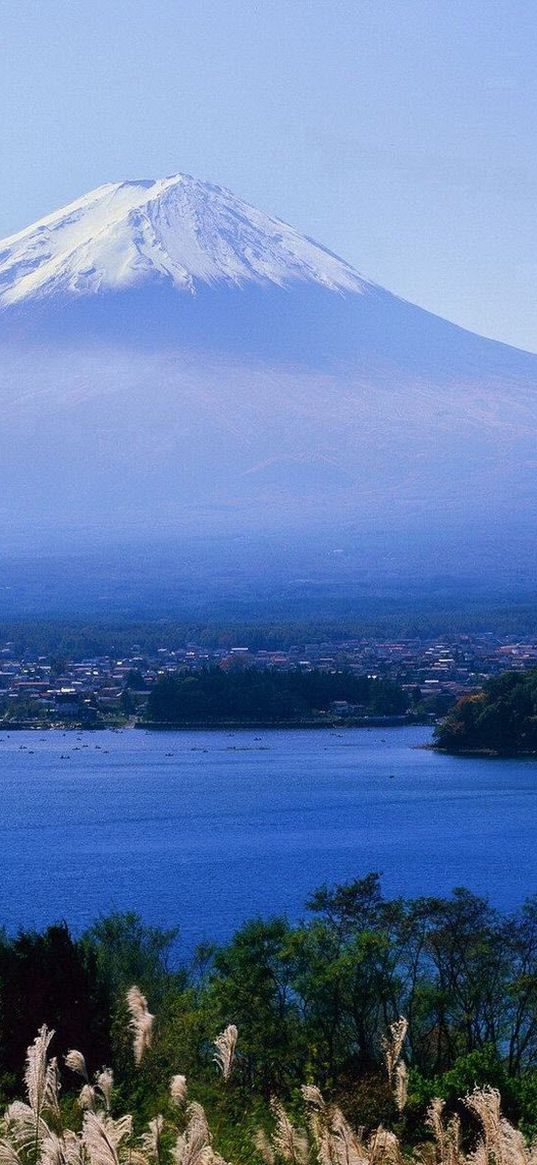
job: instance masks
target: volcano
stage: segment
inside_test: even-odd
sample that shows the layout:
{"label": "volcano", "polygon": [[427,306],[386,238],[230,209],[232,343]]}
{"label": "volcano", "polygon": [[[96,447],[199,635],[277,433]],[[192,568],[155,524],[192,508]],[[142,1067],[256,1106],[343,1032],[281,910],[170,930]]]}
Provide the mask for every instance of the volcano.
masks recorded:
{"label": "volcano", "polygon": [[218,541],[259,535],[298,543],[364,546],[380,532],[402,562],[407,546],[426,548],[447,538],[451,559],[478,562],[478,548],[493,537],[503,553],[526,553],[536,533],[537,465],[537,357],[473,334],[404,301],[371,282],[326,249],[217,186],[181,174],[165,179],[107,184],[0,243],[0,532],[5,544],[82,545],[85,538],[108,542],[201,537]]}

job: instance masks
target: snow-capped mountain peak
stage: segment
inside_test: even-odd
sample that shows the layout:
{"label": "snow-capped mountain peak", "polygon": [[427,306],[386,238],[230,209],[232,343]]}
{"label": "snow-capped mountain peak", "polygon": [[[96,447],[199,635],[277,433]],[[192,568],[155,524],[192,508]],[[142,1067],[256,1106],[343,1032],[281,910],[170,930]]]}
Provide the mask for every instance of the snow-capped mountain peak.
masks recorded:
{"label": "snow-capped mountain peak", "polygon": [[157,279],[165,280],[179,289],[195,292],[197,284],[271,283],[283,287],[297,282],[313,283],[338,292],[362,292],[367,284],[349,265],[282,222],[251,207],[225,189],[182,175],[161,179],[106,184],[15,235],[0,241],[0,305],[5,306],[59,294],[78,297],[106,291],[123,290]]}

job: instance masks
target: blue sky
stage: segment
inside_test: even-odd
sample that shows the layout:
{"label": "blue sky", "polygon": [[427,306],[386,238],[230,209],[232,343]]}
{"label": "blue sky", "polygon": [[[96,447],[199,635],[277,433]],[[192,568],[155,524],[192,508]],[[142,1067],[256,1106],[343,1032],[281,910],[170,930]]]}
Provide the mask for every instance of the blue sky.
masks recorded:
{"label": "blue sky", "polygon": [[0,153],[3,175],[0,208],[0,236],[6,235],[105,181],[186,172],[227,185],[242,197],[292,223],[348,259],[366,275],[407,298],[477,331],[537,350],[536,249],[537,137],[537,11],[534,0],[165,0],[5,0],[0,7]]}

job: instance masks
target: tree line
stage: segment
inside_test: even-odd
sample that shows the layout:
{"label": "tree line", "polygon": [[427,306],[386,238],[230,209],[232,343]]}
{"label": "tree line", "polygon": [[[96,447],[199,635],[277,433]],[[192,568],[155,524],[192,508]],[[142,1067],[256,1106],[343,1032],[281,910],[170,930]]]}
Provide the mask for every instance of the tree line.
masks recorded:
{"label": "tree line", "polygon": [[318,613],[313,609],[297,618],[291,611],[275,612],[264,606],[256,617],[246,618],[238,603],[234,612],[180,618],[143,616],[138,617],[99,615],[52,617],[41,615],[3,618],[0,622],[0,642],[12,641],[15,654],[81,659],[90,655],[117,654],[126,656],[136,644],[142,654],[152,654],[166,643],[174,649],[193,642],[210,648],[227,647],[240,643],[254,650],[287,650],[292,644],[335,642],[357,637],[381,639],[388,637],[421,638],[487,631],[497,634],[534,635],[537,627],[537,606],[534,599],[512,594],[504,601],[483,595],[472,598],[450,594],[443,600],[433,597],[406,594],[399,600],[377,600],[373,610],[367,602],[353,610],[345,601],[345,611],[334,613],[334,601],[330,601],[330,612]]}
{"label": "tree line", "polygon": [[[0,1100],[9,1101],[20,1076],[26,1047],[43,1021],[56,1030],[55,1053],[62,1057],[73,1047],[83,1051],[91,1074],[112,1061],[122,1078],[123,1102],[134,1107],[142,1120],[154,1115],[174,1073],[184,1072],[196,1094],[231,1129],[237,1113],[258,1117],[274,1094],[291,1103],[304,1081],[313,1081],[338,1102],[356,1125],[368,1126],[397,1119],[392,1091],[386,1079],[382,1037],[400,1014],[410,1021],[405,1053],[410,1072],[405,1134],[410,1140],[423,1131],[424,1114],[433,1096],[443,1097],[454,1111],[461,1097],[476,1085],[491,1084],[501,1089],[506,1114],[528,1131],[537,1131],[537,899],[531,899],[510,916],[502,915],[485,900],[461,888],[448,897],[384,898],[376,873],[347,884],[320,888],[309,901],[305,918],[296,925],[283,918],[249,920],[223,946],[201,946],[188,964],[178,961],[178,932],[149,927],[133,914],[117,914],[101,920],[77,938],[62,924],[1,939],[0,953]],[[133,1065],[125,1013],[125,992],[134,981],[141,986],[156,1017],[156,1036],[140,1070]],[[214,1090],[213,1040],[230,1023],[240,1030],[240,1050],[230,1087],[222,1101]]]}

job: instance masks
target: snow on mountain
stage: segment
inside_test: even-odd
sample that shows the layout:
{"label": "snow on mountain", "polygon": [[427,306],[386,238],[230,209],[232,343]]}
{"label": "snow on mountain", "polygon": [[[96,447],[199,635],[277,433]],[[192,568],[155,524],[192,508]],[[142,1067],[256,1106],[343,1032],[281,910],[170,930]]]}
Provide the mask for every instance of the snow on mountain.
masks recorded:
{"label": "snow on mountain", "polygon": [[[499,551],[513,567],[537,545],[537,357],[476,336],[406,302],[362,278],[350,266],[283,223],[260,212],[219,187],[179,175],[168,179],[105,185],[0,244],[0,538],[29,544],[93,537],[113,545],[122,540],[180,539],[188,533],[231,547],[235,538],[276,535],[294,546],[351,545],[357,553],[384,532],[387,561],[407,562],[419,544],[424,569],[452,568],[473,569],[494,531]],[[517,526],[521,551],[506,553],[508,535]],[[430,554],[431,531],[440,532],[445,548]]]}
{"label": "snow on mountain", "polygon": [[341,292],[363,292],[366,283],[347,264],[280,221],[256,210],[224,189],[182,174],[161,180],[106,184],[13,236],[0,241],[0,302],[3,306],[65,293],[76,297],[109,290],[125,290],[156,279],[168,280],[178,289],[194,292],[198,284],[272,283],[281,287],[303,281]]}

